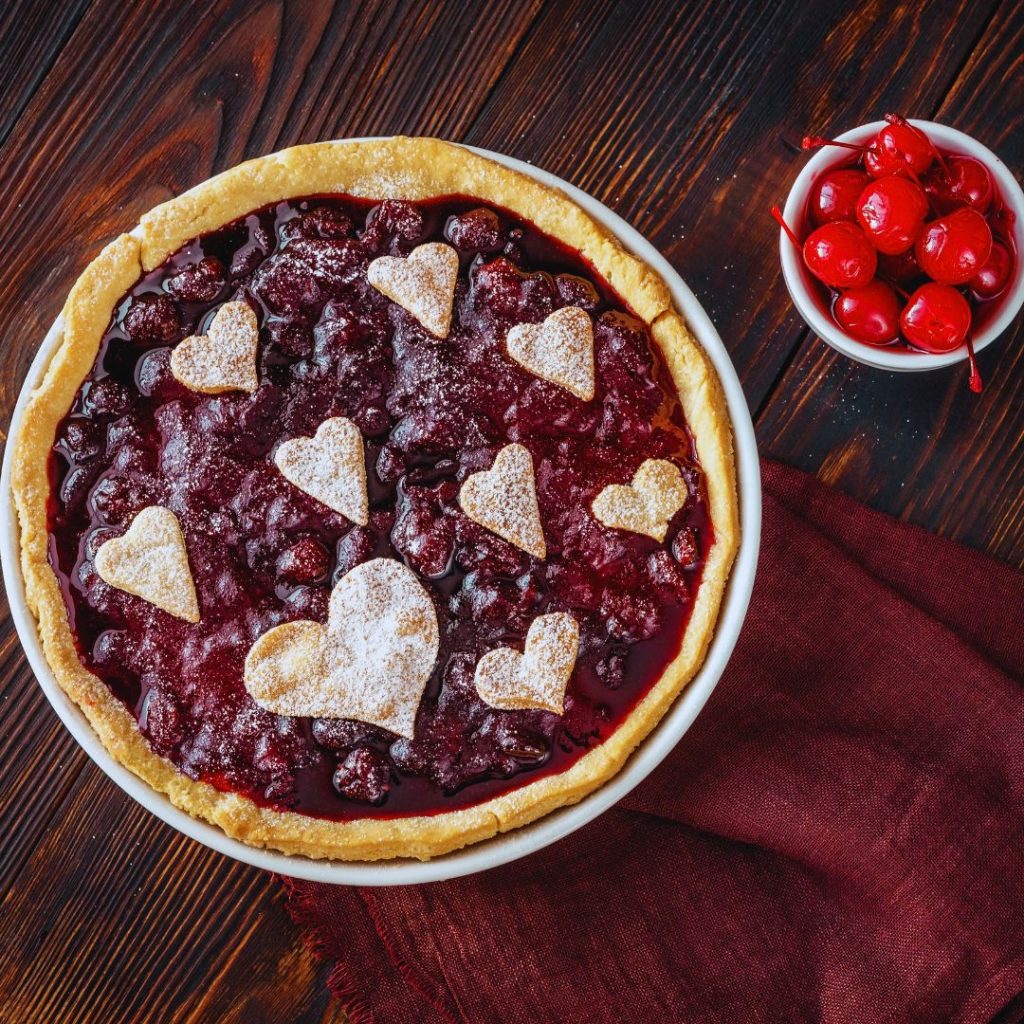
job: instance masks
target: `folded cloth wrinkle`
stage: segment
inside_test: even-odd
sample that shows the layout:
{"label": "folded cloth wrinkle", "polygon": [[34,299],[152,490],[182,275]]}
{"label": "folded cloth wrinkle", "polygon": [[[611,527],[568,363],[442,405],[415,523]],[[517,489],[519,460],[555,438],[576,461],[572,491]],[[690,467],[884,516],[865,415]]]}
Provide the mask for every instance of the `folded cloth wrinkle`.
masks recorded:
{"label": "folded cloth wrinkle", "polygon": [[357,1024],[591,1022],[762,1022],[1011,1024],[1024,1002],[1024,573],[866,508],[794,470],[765,462],[762,554],[750,612],[730,664],[702,713],[669,758],[619,804],[576,833],[528,858],[475,876],[425,886],[367,890],[288,882],[290,910],[316,951],[336,965],[328,981]]}

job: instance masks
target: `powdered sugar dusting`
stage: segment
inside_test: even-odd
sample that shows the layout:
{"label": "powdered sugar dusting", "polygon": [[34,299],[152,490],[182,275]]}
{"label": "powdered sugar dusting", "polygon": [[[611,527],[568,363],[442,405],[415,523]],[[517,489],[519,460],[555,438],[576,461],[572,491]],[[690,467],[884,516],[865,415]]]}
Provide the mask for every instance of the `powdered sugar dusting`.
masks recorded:
{"label": "powdered sugar dusting", "polygon": [[372,261],[367,270],[367,279],[370,284],[410,313],[425,328],[439,338],[445,338],[449,333],[455,289],[459,267],[458,255],[455,249],[445,243],[428,243],[414,248],[407,258],[383,256]]}
{"label": "powdered sugar dusting", "polygon": [[472,474],[463,483],[459,497],[460,506],[468,517],[523,550],[540,559],[546,558],[546,547],[537,498],[532,458],[528,449],[519,444],[512,444],[503,448],[496,457],[491,469]]}
{"label": "powdered sugar dusting", "polygon": [[564,388],[585,401],[592,400],[595,392],[595,371],[593,329],[589,315],[583,310],[569,305],[550,314],[541,324],[517,324],[508,331],[506,342],[508,354],[530,372]]}
{"label": "powdered sugar dusting", "polygon": [[683,507],[688,493],[686,484],[678,467],[667,460],[647,460],[643,462],[636,472],[630,485],[610,485],[604,488],[593,501],[592,510],[595,517],[606,526],[644,534],[660,542],[664,540],[670,519]]}
{"label": "powdered sugar dusting", "polygon": [[245,688],[261,706],[278,714],[307,717],[357,719],[412,739],[420,700],[436,661],[440,638],[436,612],[430,597],[413,572],[397,560],[377,558],[357,566],[338,583],[331,595],[327,627],[308,622],[288,623],[268,631],[251,647],[245,666]]}
{"label": "powdered sugar dusting", "polygon": [[234,390],[253,392],[259,385],[256,362],[257,358],[258,324],[254,310],[246,302],[229,302],[220,307],[210,326],[208,335],[193,335],[185,338],[172,352],[170,362],[172,374],[178,381],[194,391],[213,394]]}
{"label": "powdered sugar dusting", "polygon": [[364,526],[368,523],[369,511],[363,440],[358,427],[346,417],[332,417],[320,424],[314,437],[295,438],[280,445],[275,455],[275,462],[282,474],[294,485],[335,511]]}
{"label": "powdered sugar dusting", "polygon": [[97,574],[109,585],[139,597],[172,615],[190,622],[199,622],[200,616],[196,593],[189,565],[184,538],[177,518],[171,510],[158,506],[149,506],[138,513],[127,532],[123,536],[109,540],[100,547],[94,560]]}
{"label": "powdered sugar dusting", "polygon": [[499,648],[484,655],[477,664],[474,681],[477,691],[483,700],[495,707],[507,710],[542,708],[558,714],[563,713],[565,692],[574,668],[579,646],[579,628],[574,618],[566,613],[553,613],[538,617],[530,625],[523,654],[509,648]]}

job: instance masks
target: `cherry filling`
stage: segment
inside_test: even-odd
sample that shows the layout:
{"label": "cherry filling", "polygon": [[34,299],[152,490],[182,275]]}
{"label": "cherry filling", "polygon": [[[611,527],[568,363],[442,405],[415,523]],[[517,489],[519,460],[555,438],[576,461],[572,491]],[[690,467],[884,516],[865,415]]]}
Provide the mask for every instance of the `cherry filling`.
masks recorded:
{"label": "cherry filling", "polygon": [[[51,459],[50,549],[82,660],[134,714],[151,746],[189,777],[249,796],[262,805],[336,819],[438,812],[475,803],[566,768],[615,730],[678,652],[712,535],[702,476],[668,374],[643,325],[579,255],[506,212],[459,196],[416,204],[332,196],[281,202],[191,242],[136,284],[116,309],[94,366],[58,432]],[[410,741],[355,721],[278,717],[259,708],[243,689],[243,661],[254,640],[280,622],[301,618],[325,621],[331,586],[356,565],[377,555],[401,559],[418,574],[437,605],[441,650]],[[151,503],[170,507],[182,524],[203,617],[190,625],[102,582],[93,567],[96,549]],[[493,710],[478,697],[472,683],[477,659],[498,645],[521,647],[532,619],[547,611],[570,611],[580,624],[580,652],[563,713]],[[282,440],[311,434],[328,416],[349,416],[365,437],[371,511],[369,526],[357,527],[286,482],[271,455]],[[457,502],[459,484],[513,441],[531,450],[549,557],[539,562],[464,517]],[[177,383],[169,371],[169,352],[187,334],[203,333],[222,302],[242,299],[254,305],[260,321],[259,388],[254,394],[201,395]],[[506,357],[503,338],[514,323],[537,322],[566,304],[580,306],[593,315],[598,394],[590,403],[530,374]],[[365,281],[366,264],[380,254],[401,255],[429,240],[446,240],[460,252],[461,268],[449,338],[439,341]],[[628,481],[647,458],[672,458],[681,467],[691,492],[663,542],[601,526],[589,513],[590,502],[604,485]]]}

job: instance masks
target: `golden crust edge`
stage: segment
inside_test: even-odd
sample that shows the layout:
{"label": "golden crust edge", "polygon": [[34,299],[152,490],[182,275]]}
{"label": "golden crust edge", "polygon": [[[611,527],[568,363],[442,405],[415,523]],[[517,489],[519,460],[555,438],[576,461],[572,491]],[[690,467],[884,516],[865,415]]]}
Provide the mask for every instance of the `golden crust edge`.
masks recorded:
{"label": "golden crust edge", "polygon": [[[33,393],[15,444],[13,486],[21,530],[22,566],[28,603],[38,621],[45,654],[62,688],[76,701],[110,754],[185,812],[218,825],[227,835],[252,845],[318,858],[367,861],[403,857],[429,859],[526,824],[583,798],[617,773],[697,671],[709,645],[738,542],[739,530],[730,421],[718,377],[671,302],[666,284],[650,267],[624,251],[613,237],[567,197],[501,165],[439,140],[397,138],[371,142],[301,146],[242,164],[147,213],[140,223],[140,240],[125,234],[109,244],[76,281],[64,309],[64,338]],[[54,432],[94,359],[112,307],[145,269],[150,269],[186,241],[266,203],[296,195],[333,191],[376,198],[469,194],[507,207],[578,250],[648,325],[667,362],[694,437],[707,484],[715,539],[679,654],[634,711],[607,740],[566,770],[474,807],[428,816],[336,822],[262,808],[249,799],[190,779],[150,749],[132,716],[78,659],[57,580],[47,560],[46,503],[49,491],[46,463]]]}
{"label": "golden crust edge", "polygon": [[240,164],[215,176],[146,213],[140,220],[143,268],[150,270],[191,238],[217,228],[261,206],[298,195],[341,193],[364,198],[403,198],[417,200],[452,194],[476,195],[511,210],[580,252],[648,324],[671,304],[666,284],[645,263],[624,251],[614,237],[567,196],[519,172],[441,139],[396,136],[388,139],[347,142],[322,142],[297,146]]}

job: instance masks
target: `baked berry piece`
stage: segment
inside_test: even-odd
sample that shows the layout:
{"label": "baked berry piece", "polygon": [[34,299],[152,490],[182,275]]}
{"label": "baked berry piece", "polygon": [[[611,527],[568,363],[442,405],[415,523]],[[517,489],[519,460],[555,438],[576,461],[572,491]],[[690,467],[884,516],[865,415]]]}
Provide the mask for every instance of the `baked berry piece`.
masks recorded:
{"label": "baked berry piece", "polygon": [[[700,663],[683,645],[698,602],[711,589],[716,606],[735,542],[730,504],[714,506],[721,479],[732,503],[731,466],[710,478],[651,323],[667,321],[680,363],[705,379],[703,357],[655,284],[623,299],[587,257],[517,213],[479,196],[374,199],[322,191],[257,207],[167,248],[123,294],[114,295],[95,359],[48,445],[47,553],[76,655],[143,742],[135,769],[151,779],[170,765],[187,808],[251,842],[330,857],[429,856],[531,818],[601,783],[572,784],[587,763],[613,772],[654,720],[628,729],[652,691],[676,693]],[[427,149],[461,161],[461,151],[431,142]],[[394,160],[394,143],[374,143],[383,160]]]}

